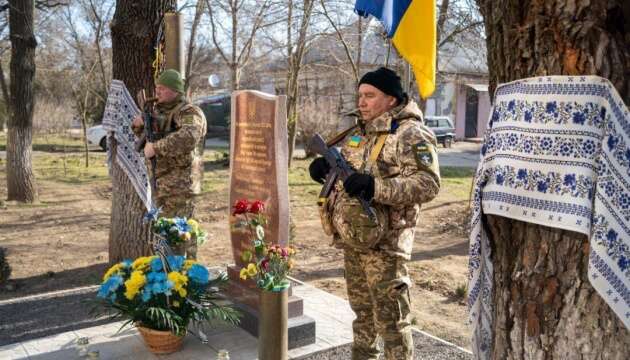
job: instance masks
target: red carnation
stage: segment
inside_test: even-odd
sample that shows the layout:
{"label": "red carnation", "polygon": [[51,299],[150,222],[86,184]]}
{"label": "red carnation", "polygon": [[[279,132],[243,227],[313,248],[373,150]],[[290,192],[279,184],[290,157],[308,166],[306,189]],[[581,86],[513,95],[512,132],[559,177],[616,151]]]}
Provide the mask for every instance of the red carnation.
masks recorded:
{"label": "red carnation", "polygon": [[233,208],[233,215],[235,215],[247,213],[249,205],[248,201],[246,200],[238,200],[235,204]]}
{"label": "red carnation", "polygon": [[250,213],[257,214],[261,212],[263,212],[265,207],[263,202],[258,200],[252,203],[249,210]]}

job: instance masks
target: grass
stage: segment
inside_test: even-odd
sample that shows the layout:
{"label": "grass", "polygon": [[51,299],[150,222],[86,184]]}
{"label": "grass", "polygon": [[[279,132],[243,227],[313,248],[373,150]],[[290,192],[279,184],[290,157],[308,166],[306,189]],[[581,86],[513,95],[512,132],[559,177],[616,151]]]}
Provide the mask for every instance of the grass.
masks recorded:
{"label": "grass", "polygon": [[442,167],[440,168],[442,187],[439,193],[444,194],[453,200],[467,200],[469,199],[473,175],[474,177],[475,169],[470,168],[450,167]]}
{"label": "grass", "polygon": [[[82,141],[62,135],[35,135],[33,141],[33,149],[48,153],[40,153],[33,156],[33,165],[37,180],[38,179],[74,184],[80,184],[108,180],[109,176],[105,153],[101,152],[90,153],[90,168],[85,167]],[[227,191],[229,184],[229,169],[225,165],[228,160],[229,148],[207,148],[204,152],[204,160],[205,170],[202,188],[203,193],[221,191]],[[289,171],[289,185],[292,201],[311,204],[321,189],[321,185],[311,180],[307,169],[311,159],[295,159]],[[441,167],[442,187],[440,193],[451,201],[468,200],[474,169],[454,167]],[[0,151],[6,150],[6,134],[0,132]],[[0,159],[0,171],[5,169],[5,160]]]}
{"label": "grass", "polygon": [[[81,138],[74,138],[68,135],[60,134],[34,134],[32,143],[34,151],[55,152],[80,152],[84,150],[84,145]],[[6,151],[7,137],[6,133],[0,133],[0,151]]]}

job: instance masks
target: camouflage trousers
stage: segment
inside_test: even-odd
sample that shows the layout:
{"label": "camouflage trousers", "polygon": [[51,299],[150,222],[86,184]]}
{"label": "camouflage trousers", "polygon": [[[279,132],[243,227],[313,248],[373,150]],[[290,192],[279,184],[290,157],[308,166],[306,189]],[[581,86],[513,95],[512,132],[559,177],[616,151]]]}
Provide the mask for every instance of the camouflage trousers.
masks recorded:
{"label": "camouflage trousers", "polygon": [[[157,200],[157,204],[162,210],[160,216],[165,217],[180,217],[193,218],[196,202],[197,202],[195,197],[169,196],[158,195]],[[173,252],[178,255],[184,255],[189,259],[196,259],[197,251],[197,244],[190,243],[186,243],[172,248]]]}
{"label": "camouflage trousers", "polygon": [[409,288],[410,282],[404,259],[390,255],[380,251],[364,250],[358,250],[346,247],[344,251],[345,273],[349,302],[356,315],[353,325],[354,342],[352,349],[352,360],[374,360],[378,359],[377,339],[379,335],[383,338],[385,360],[411,360],[413,356],[413,342],[411,333]]}

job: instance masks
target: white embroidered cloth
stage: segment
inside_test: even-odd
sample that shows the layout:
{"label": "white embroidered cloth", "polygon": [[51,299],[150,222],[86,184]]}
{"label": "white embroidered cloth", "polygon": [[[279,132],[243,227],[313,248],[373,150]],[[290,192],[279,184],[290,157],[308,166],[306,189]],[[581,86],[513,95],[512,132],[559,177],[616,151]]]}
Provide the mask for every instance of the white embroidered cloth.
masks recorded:
{"label": "white embroidered cloth", "polygon": [[630,321],[630,114],[612,84],[606,79],[594,76],[573,77],[553,76],[525,79],[501,85],[496,90],[495,101],[482,149],[482,159],[476,173],[469,264],[469,295],[468,304],[473,330],[473,351],[478,359],[489,358],[491,353],[493,320],[492,287],[493,272],[489,242],[481,223],[481,214],[493,214],[519,220],[583,233],[590,237],[590,251],[588,273],[591,284],[628,328]]}
{"label": "white embroidered cloth", "polygon": [[109,90],[102,123],[104,128],[108,133],[108,159],[110,166],[112,161],[111,154],[111,138],[114,137],[118,143],[116,156],[115,160],[121,167],[130,180],[138,195],[149,212],[152,208],[152,203],[151,188],[148,174],[144,159],[134,148],[135,135],[131,129],[131,123],[134,117],[141,113],[122,81],[117,80],[113,80]]}

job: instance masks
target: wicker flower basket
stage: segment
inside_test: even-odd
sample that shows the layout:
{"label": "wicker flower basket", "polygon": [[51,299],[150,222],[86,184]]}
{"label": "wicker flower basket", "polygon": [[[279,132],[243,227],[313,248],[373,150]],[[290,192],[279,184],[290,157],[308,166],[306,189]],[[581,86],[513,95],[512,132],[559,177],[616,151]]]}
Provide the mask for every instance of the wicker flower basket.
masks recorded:
{"label": "wicker flower basket", "polygon": [[136,326],[144,340],[146,345],[153,354],[169,354],[178,351],[182,347],[184,336],[178,336],[169,331],[163,331],[146,328],[136,323]]}

